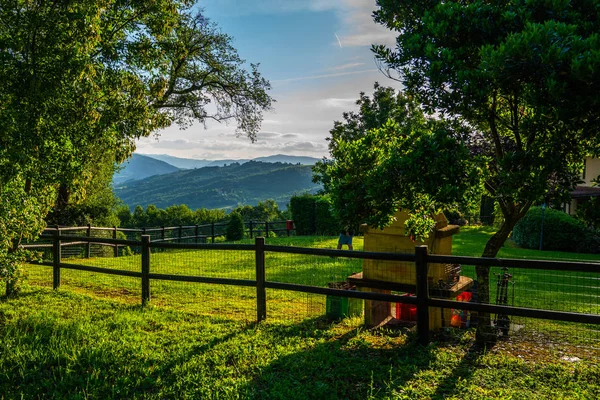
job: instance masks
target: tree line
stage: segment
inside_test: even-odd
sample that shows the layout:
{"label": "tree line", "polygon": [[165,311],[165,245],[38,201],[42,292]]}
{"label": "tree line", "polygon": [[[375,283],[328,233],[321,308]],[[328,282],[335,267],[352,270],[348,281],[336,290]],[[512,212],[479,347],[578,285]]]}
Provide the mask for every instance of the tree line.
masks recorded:
{"label": "tree line", "polygon": [[145,208],[137,205],[132,213],[128,206],[121,206],[116,211],[116,215],[118,219],[120,227],[129,228],[142,228],[147,227],[203,225],[213,223],[221,223],[228,222],[231,218],[232,214],[240,215],[243,221],[247,222],[252,221],[269,222],[290,219],[291,215],[289,211],[281,211],[274,200],[269,199],[254,206],[250,205],[238,206],[229,212],[224,209],[211,209],[201,208],[193,210],[186,205],[176,205],[168,207],[164,209],[159,208],[154,205],[150,205]]}

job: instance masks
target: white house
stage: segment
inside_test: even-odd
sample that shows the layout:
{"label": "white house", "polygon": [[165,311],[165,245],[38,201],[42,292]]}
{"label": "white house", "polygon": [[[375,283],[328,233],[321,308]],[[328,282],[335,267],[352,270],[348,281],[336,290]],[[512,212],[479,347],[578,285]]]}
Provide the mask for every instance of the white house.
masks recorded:
{"label": "white house", "polygon": [[584,182],[577,186],[571,193],[571,202],[565,205],[565,212],[571,215],[574,215],[577,209],[578,205],[592,197],[600,197],[600,187],[592,186],[593,182],[592,181],[600,176],[600,159],[589,157],[587,157],[584,162],[584,169],[582,179]]}

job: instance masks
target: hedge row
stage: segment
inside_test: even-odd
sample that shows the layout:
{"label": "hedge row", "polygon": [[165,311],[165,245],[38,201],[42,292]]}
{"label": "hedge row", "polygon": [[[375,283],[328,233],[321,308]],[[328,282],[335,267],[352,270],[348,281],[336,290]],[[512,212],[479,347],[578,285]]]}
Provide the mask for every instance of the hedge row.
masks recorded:
{"label": "hedge row", "polygon": [[316,195],[304,194],[306,195],[294,196],[290,199],[290,209],[294,222],[297,235],[335,235],[339,234],[339,225],[333,214],[332,208],[332,204],[328,196],[324,195]]}
{"label": "hedge row", "polygon": [[[547,250],[566,251],[588,253],[597,253],[600,248],[600,239],[596,232],[586,227],[584,223],[561,211],[547,208],[544,211],[543,244],[543,249]],[[513,230],[512,237],[517,244],[522,247],[532,249],[539,249],[541,228],[542,226],[542,207],[532,207],[528,212],[516,225]]]}

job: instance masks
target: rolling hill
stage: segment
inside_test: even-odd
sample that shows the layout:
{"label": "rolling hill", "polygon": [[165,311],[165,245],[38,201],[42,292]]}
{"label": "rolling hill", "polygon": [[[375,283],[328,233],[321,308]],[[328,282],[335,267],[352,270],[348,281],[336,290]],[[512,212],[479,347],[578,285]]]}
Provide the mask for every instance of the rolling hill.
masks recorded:
{"label": "rolling hill", "polygon": [[[144,156],[160,160],[182,169],[188,169],[201,168],[209,166],[222,166],[231,164],[236,162],[242,164],[251,160],[249,159],[228,159],[214,160],[196,159],[182,158],[164,154],[145,154]],[[295,156],[278,154],[269,156],[255,158],[253,161],[257,161],[273,163],[285,163],[307,165],[314,165],[319,159],[313,157],[301,156]]]}
{"label": "rolling hill", "polygon": [[161,175],[179,171],[179,168],[165,162],[139,154],[134,154],[131,158],[121,165],[122,169],[114,174],[113,179],[114,184],[120,184],[130,180],[137,180],[146,178],[155,175]]}
{"label": "rolling hill", "polygon": [[268,199],[273,199],[284,209],[292,195],[309,192],[314,193],[322,187],[312,182],[312,171],[310,166],[249,161],[243,164],[236,163],[223,167],[207,167],[190,170],[183,170],[163,175],[154,176],[141,180],[128,182],[115,186],[115,191],[121,200],[132,208],[138,205],[145,207],[151,203],[162,209],[172,205],[186,204],[191,208],[232,208],[242,204],[253,204]]}

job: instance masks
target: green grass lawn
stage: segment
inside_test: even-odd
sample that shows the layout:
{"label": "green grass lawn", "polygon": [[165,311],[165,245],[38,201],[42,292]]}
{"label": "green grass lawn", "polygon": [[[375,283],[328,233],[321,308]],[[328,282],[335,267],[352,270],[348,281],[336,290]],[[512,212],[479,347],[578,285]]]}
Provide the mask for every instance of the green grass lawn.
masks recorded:
{"label": "green grass lawn", "polygon": [[143,399],[252,399],[396,399],[441,398],[468,399],[504,398],[598,398],[600,394],[600,368],[591,361],[570,362],[561,360],[562,353],[544,352],[540,349],[482,350],[473,348],[472,332],[462,331],[453,340],[433,344],[425,348],[415,344],[411,333],[404,330],[370,331],[362,328],[360,319],[354,318],[331,324],[322,319],[309,319],[299,323],[266,322],[256,325],[232,319],[201,316],[196,313],[153,306],[142,308],[107,299],[92,299],[87,295],[30,286],[16,299],[0,301],[0,398]]}
{"label": "green grass lawn", "polygon": [[[51,291],[51,267],[28,266],[28,283],[19,298],[0,301],[0,399],[25,398],[411,398],[598,398],[600,394],[600,371],[598,367],[600,335],[597,327],[524,319],[513,319],[523,340],[503,342],[491,349],[474,349],[472,331],[449,330],[438,334],[446,339],[424,348],[416,345],[411,332],[406,330],[364,330],[360,317],[331,322],[324,319],[326,297],[278,290],[267,290],[267,320],[257,326],[254,288],[157,281],[151,282],[152,305],[141,309],[139,279],[62,269],[62,289]],[[598,276],[582,274],[553,275],[515,269],[515,304],[600,313]],[[201,250],[152,253],[152,272],[254,279],[254,252]],[[354,259],[267,253],[267,280],[323,286],[332,281],[342,281],[351,273],[361,271],[361,261]],[[454,239],[453,254],[479,256],[492,230],[488,228],[464,228]],[[526,251],[507,244],[498,256],[506,258],[542,258],[599,261],[600,256]],[[68,262],[139,271],[141,261],[139,256],[113,258],[67,259]],[[312,247],[336,248],[336,238],[293,237],[268,239],[268,243]],[[362,250],[362,238],[355,238],[355,249]],[[562,359],[573,355],[582,359],[573,363]],[[472,267],[464,266],[464,274],[472,274]]]}

